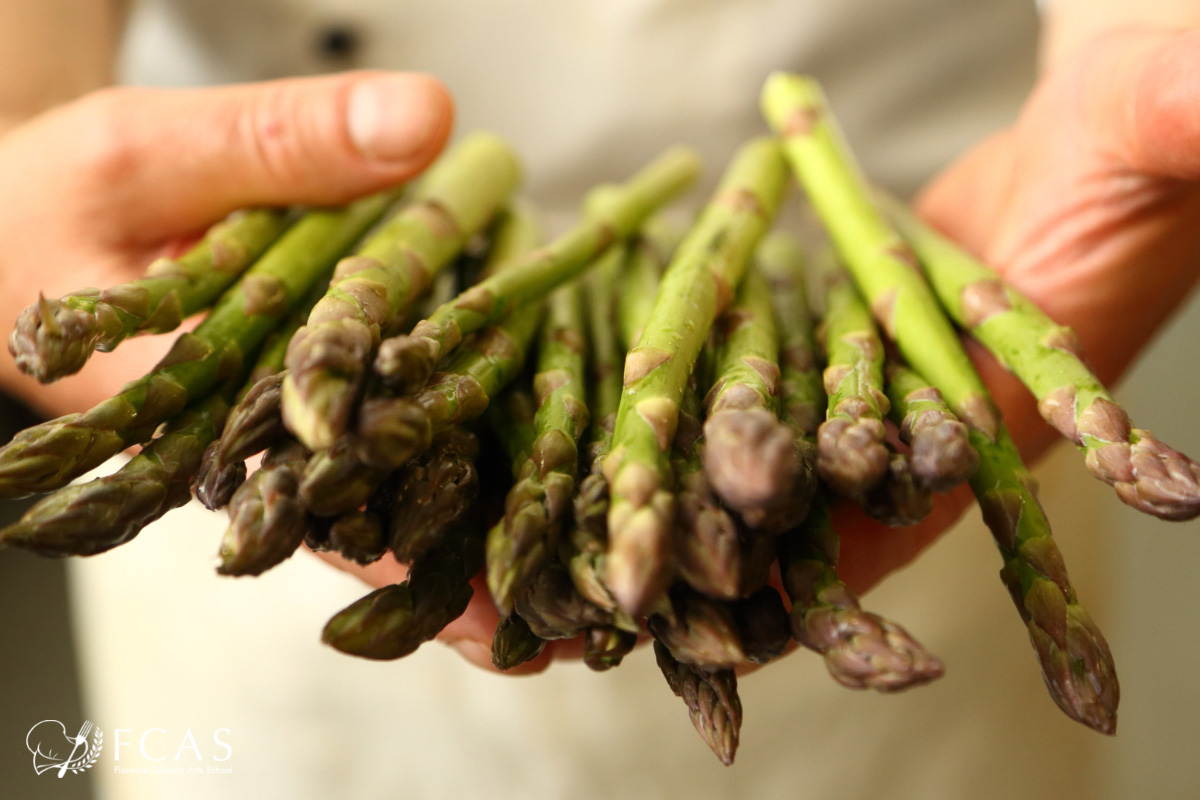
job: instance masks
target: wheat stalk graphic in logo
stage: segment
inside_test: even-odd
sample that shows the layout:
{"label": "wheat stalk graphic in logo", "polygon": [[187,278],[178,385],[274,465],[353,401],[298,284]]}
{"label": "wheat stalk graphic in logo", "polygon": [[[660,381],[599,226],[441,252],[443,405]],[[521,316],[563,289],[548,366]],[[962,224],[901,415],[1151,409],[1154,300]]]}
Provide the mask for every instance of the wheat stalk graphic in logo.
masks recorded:
{"label": "wheat stalk graphic in logo", "polygon": [[[94,727],[90,720],[85,720],[76,736],[67,735],[64,724],[56,720],[43,720],[31,728],[26,739],[27,748],[32,753],[35,772],[40,775],[55,769],[61,779],[68,771],[77,774],[92,767],[98,759],[103,743],[102,730]],[[90,732],[92,736],[90,747],[87,740]],[[59,752],[65,752],[66,756],[62,757]]]}

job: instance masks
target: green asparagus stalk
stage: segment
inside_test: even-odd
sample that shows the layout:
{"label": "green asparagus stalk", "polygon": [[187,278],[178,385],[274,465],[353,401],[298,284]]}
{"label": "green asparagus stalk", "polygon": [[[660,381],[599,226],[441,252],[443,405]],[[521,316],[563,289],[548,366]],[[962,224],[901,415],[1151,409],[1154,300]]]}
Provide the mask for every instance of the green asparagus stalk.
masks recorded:
{"label": "green asparagus stalk", "polygon": [[[540,323],[540,309],[532,308],[520,310],[501,323],[479,332],[435,375],[429,386],[415,397],[387,398],[390,406],[368,414],[365,408],[357,434],[340,437],[331,449],[314,455],[306,468],[300,492],[310,510],[323,517],[359,508],[392,469],[398,469],[428,449],[435,434],[478,417],[491,400],[521,369],[528,346]],[[368,443],[389,461],[390,467],[370,466],[361,457],[363,443]]]}
{"label": "green asparagus stalk", "polygon": [[617,319],[620,339],[626,351],[636,347],[644,327],[652,312],[662,277],[681,238],[677,228],[660,215],[651,218],[629,245],[620,274],[621,293],[617,305]]}
{"label": "green asparagus stalk", "polygon": [[655,641],[654,648],[657,663],[673,693],[684,700],[694,726],[709,747],[725,766],[732,765],[737,750],[742,719],[742,707],[737,691],[737,679],[734,670],[701,670],[678,661],[662,642]]}
{"label": "green asparagus stalk", "polygon": [[297,498],[299,476],[307,458],[307,451],[298,442],[287,440],[269,449],[260,468],[234,493],[229,506],[230,523],[220,545],[218,574],[234,576],[256,576],[289,558],[302,544],[310,524],[304,508]]}
{"label": "green asparagus stalk", "polygon": [[386,521],[381,514],[373,510],[353,510],[341,514],[331,519],[325,518],[319,523],[326,527],[323,537],[327,550],[339,554],[344,558],[360,565],[367,565],[380,559],[387,550],[388,534]]}
{"label": "green asparagus stalk", "polygon": [[411,563],[442,541],[465,517],[477,500],[479,493],[479,477],[475,462],[479,452],[478,440],[474,434],[462,428],[452,428],[436,437],[429,451],[402,471],[395,490],[396,500],[390,511],[389,534],[393,556],[402,563]]}
{"label": "green asparagus stalk", "polygon": [[202,240],[178,258],[161,258],[153,262],[141,279],[104,290],[86,289],[53,301],[43,297],[21,313],[8,343],[19,369],[45,384],[79,371],[95,350],[110,352],[131,335],[169,332],[177,328],[182,320],[208,307],[284,232],[289,220],[284,211],[260,209],[240,212],[212,227]]}
{"label": "green asparagus stalk", "polygon": [[[608,451],[621,392],[621,372],[624,350],[618,338],[616,321],[617,307],[617,287],[627,251],[626,247],[614,247],[604,255],[582,280],[582,287],[587,299],[583,305],[590,358],[587,363],[592,381],[588,408],[592,410],[585,467],[599,475],[596,458]],[[622,292],[627,293],[632,289],[622,283]]]}
{"label": "green asparagus stalk", "polygon": [[286,436],[279,409],[279,393],[286,350],[291,337],[303,325],[316,302],[323,297],[329,280],[321,280],[314,285],[307,296],[267,338],[245,385],[239,392],[237,402],[227,416],[220,438],[210,443],[205,451],[193,487],[197,499],[210,510],[217,510],[228,505],[234,493],[247,478],[245,459],[266,449]]}
{"label": "green asparagus stalk", "polygon": [[369,467],[358,458],[355,439],[347,435],[338,439],[330,449],[312,455],[305,467],[300,486],[300,495],[303,503],[310,513],[323,518],[335,517],[363,506],[389,475],[389,471]]}
{"label": "green asparagus stalk", "polygon": [[862,609],[856,596],[836,573],[840,539],[831,523],[827,503],[818,493],[804,524],[778,538],[779,560],[782,583],[792,603],[790,615],[793,635],[800,644],[822,655],[830,674],[842,685],[856,689],[870,688],[883,692],[892,692],[923,684],[940,677],[944,670],[942,663],[927,651],[901,627]]}
{"label": "green asparagus stalk", "polygon": [[527,380],[517,380],[503,390],[494,403],[489,404],[483,418],[499,442],[509,465],[514,482],[519,475],[523,464],[529,458],[537,432],[535,421],[537,410],[537,402],[532,390],[531,382]]}
{"label": "green asparagus stalk", "polygon": [[769,586],[763,586],[751,594],[733,603],[733,612],[743,649],[751,663],[765,664],[781,655],[791,638],[789,615],[777,590]]}
{"label": "green asparagus stalk", "polygon": [[1086,454],[1085,463],[1094,476],[1114,487],[1122,501],[1139,510],[1169,520],[1190,520],[1200,515],[1200,464],[1162,443],[1148,431],[1133,427],[1129,416],[1086,365],[1076,332],[1051,320],[1040,308],[1005,282],[1000,275],[921,222],[897,200],[883,200],[889,216],[915,251],[935,293],[951,317],[980,341],[1036,395],[1042,417]]}
{"label": "green asparagus stalk", "polygon": [[785,168],[777,144],[764,138],[745,145],[736,156],[712,201],[678,250],[665,275],[652,312],[636,348],[627,355],[624,373],[624,388],[615,427],[612,450],[603,467],[611,487],[609,522],[610,547],[605,580],[622,609],[636,617],[658,598],[668,581],[674,508],[669,460],[681,399],[687,379],[715,317],[728,304],[759,238],[772,220],[783,195]]}
{"label": "green asparagus stalk", "polygon": [[584,634],[584,663],[594,671],[601,672],[616,667],[636,647],[638,639],[637,634],[614,626],[598,626],[587,629]]}
{"label": "green asparagus stalk", "polygon": [[[779,339],[781,376],[779,381],[781,418],[792,426],[802,458],[809,472],[816,471],[816,447],[818,428],[825,415],[826,401],[812,316],[805,287],[804,256],[799,243],[792,237],[785,234],[775,234],[765,238],[756,255],[756,266],[769,284]],[[816,489],[816,480],[809,482],[810,496]]]}
{"label": "green asparagus stalk", "polygon": [[218,458],[220,439],[213,439],[204,450],[197,473],[192,482],[192,490],[198,500],[209,510],[218,510],[227,506],[236,490],[246,481],[248,472],[245,462],[241,461],[221,466]]}
{"label": "green asparagus stalk", "polygon": [[521,309],[510,318],[477,334],[447,363],[445,371],[436,373],[424,391],[412,397],[391,397],[364,405],[357,433],[358,455],[367,463],[377,467],[398,468],[428,448],[434,434],[451,426],[476,418],[486,409],[491,397],[516,376],[524,362],[527,349],[540,323],[541,309]]}
{"label": "green asparagus stalk", "polygon": [[[410,399],[395,397],[380,384],[379,395],[365,402],[361,411],[358,427],[358,456],[373,467],[390,469],[406,457],[412,425],[423,425],[424,411],[414,407]],[[504,211],[502,216],[495,224],[495,237],[482,269],[486,276],[496,275],[512,266],[537,246],[541,237],[540,228],[530,209],[523,205],[518,205]],[[492,327],[472,338],[471,345],[487,341],[487,333]],[[477,396],[478,392],[466,391],[470,395]],[[502,351],[498,356],[502,359],[506,356]],[[449,297],[442,302],[451,302]],[[476,410],[471,418],[479,414]]]}
{"label": "green asparagus stalk", "polygon": [[647,623],[650,633],[667,647],[675,658],[690,665],[707,670],[732,669],[752,663],[763,663],[781,653],[789,638],[788,615],[776,591],[767,587],[746,600],[727,602],[712,599],[677,584],[670,592],[670,606],[673,620],[661,614],[652,615]]}
{"label": "green asparagus stalk", "polygon": [[[793,635],[802,644],[825,656],[826,666],[839,682],[857,688],[896,689],[930,680],[941,673],[941,664],[898,626],[861,610],[856,597],[837,575],[838,537],[830,523],[826,503],[817,491],[805,521],[800,527],[784,533],[778,540],[781,581],[790,598]],[[815,459],[816,433],[826,404],[811,316],[804,290],[803,255],[798,243],[789,236],[772,236],[760,247],[758,264],[771,286],[780,337],[782,374],[780,400],[783,420],[794,428],[799,444],[809,447],[810,459]]]}
{"label": "green asparagus stalk", "polygon": [[448,540],[427,553],[414,563],[405,582],[376,590],[341,611],[328,621],[322,633],[322,640],[341,652],[370,659],[391,660],[409,655],[425,642],[431,640],[465,611],[473,593],[469,580],[479,568],[482,554],[481,537],[471,531],[472,525],[467,525]]}
{"label": "green asparagus stalk", "polygon": [[866,494],[883,480],[887,472],[889,459],[884,421],[889,411],[889,402],[884,391],[883,369],[884,349],[870,312],[848,275],[830,260],[825,260],[819,274],[823,289],[824,310],[823,325],[827,365],[823,377],[828,400],[827,418],[818,431],[818,469],[822,478],[839,493],[860,502]]}
{"label": "green asparagus stalk", "polygon": [[752,528],[779,534],[803,520],[812,491],[813,474],[807,471],[792,428],[779,420],[778,383],[780,376],[778,336],[773,316],[770,288],[757,270],[748,270],[734,303],[717,322],[719,346],[716,353],[715,380],[705,399],[707,414],[704,424],[704,470],[714,492]]}
{"label": "green asparagus stalk", "polygon": [[169,423],[163,435],[152,442],[115,473],[86,483],[67,486],[42,499],[25,513],[19,521],[0,531],[0,546],[24,548],[48,556],[94,555],[130,541],[147,525],[190,500],[189,483],[197,470],[204,447],[216,436],[228,408],[231,391],[215,393],[196,403]]}
{"label": "green asparagus stalk", "polygon": [[551,640],[571,638],[579,635],[589,628],[609,626],[614,622],[612,614],[586,600],[576,589],[566,568],[558,560],[550,560],[515,597],[514,606],[517,614],[526,621],[533,633],[542,639]]}
{"label": "green asparagus stalk", "polygon": [[885,367],[887,391],[891,404],[891,416],[899,428],[901,440],[912,448],[911,465],[912,473],[921,486],[937,492],[946,492],[968,479],[978,464],[978,456],[970,445],[968,428],[949,409],[939,392],[915,372],[901,364],[893,362]]}
{"label": "green asparagus stalk", "polygon": [[746,529],[736,516],[722,506],[712,489],[702,463],[702,404],[693,386],[689,385],[684,394],[672,454],[672,463],[677,483],[676,566],[680,577],[692,588],[711,597],[731,600],[753,593],[767,582],[774,557],[774,548],[769,535]]}
{"label": "green asparagus stalk", "polygon": [[609,191],[605,203],[594,203],[577,226],[547,246],[533,252],[512,267],[477,284],[453,302],[443,306],[415,327],[410,335],[389,340],[381,349],[374,368],[390,386],[405,394],[423,387],[439,361],[451,352],[466,335],[500,319],[520,307],[541,300],[553,290],[577,277],[613,244],[631,237],[643,220],[693,182],[699,171],[699,160],[692,151],[678,148],[669,150],[615,191]]}
{"label": "green asparagus stalk", "polygon": [[1026,624],[1052,698],[1069,716],[1099,731],[1113,733],[1119,689],[1109,648],[1076,596],[1034,489],[1035,485],[949,320],[915,266],[916,258],[874,205],[869,189],[833,121],[819,86],[808,78],[778,74],[769,79],[763,93],[763,108],[773,127],[785,137],[788,159],[880,322],[913,368],[937,387],[958,417],[967,424],[981,463],[969,481],[1005,562],[1001,575]]}
{"label": "green asparagus stalk", "polygon": [[223,465],[245,460],[281,440],[286,433],[281,416],[280,399],[287,351],[292,338],[308,319],[312,310],[325,295],[329,285],[328,279],[323,279],[314,285],[302,303],[293,310],[283,324],[268,337],[251,372],[247,385],[241,392],[238,403],[230,412],[218,451],[218,458]]}
{"label": "green asparagus stalk", "polygon": [[579,460],[578,443],[588,425],[589,415],[585,394],[587,345],[578,284],[568,284],[551,295],[541,337],[534,386],[539,405],[535,421],[537,433],[531,452],[507,498],[504,524],[498,535],[487,540],[487,579],[490,592],[502,615],[511,611],[513,599],[557,550],[564,518],[570,511]]}
{"label": "green asparagus stalk", "polygon": [[[593,421],[588,453],[591,459],[590,473],[582,479],[573,503],[574,521],[571,533],[561,551],[577,589],[590,601],[609,611],[616,611],[616,602],[602,580],[607,568],[609,489],[603,470],[604,457],[609,453],[622,389],[621,362],[628,343],[638,335],[651,311],[661,277],[678,239],[677,231],[657,215],[621,250],[614,249],[592,270],[589,309],[589,337],[593,351],[594,389],[591,402]],[[616,612],[616,619],[627,630],[636,630],[636,625],[626,613]],[[613,288],[602,290],[597,285],[611,283]],[[614,292],[618,282],[622,291]]]}
{"label": "green asparagus stalk", "polygon": [[616,603],[604,582],[608,546],[606,517],[609,497],[608,484],[598,466],[581,482],[579,491],[573,501],[574,511],[574,522],[570,533],[560,550],[560,556],[566,565],[579,592],[591,602],[609,611],[616,611]]}
{"label": "green asparagus stalk", "polygon": [[[535,250],[542,242],[543,235],[534,206],[522,201],[514,201],[499,217],[493,226],[492,238],[478,278],[484,280],[503,270],[520,263],[524,257]],[[421,319],[431,315],[441,306],[454,298],[450,296],[432,304]]]}
{"label": "green asparagus stalk", "polygon": [[887,470],[882,481],[870,490],[861,501],[864,511],[871,517],[892,527],[903,527],[917,524],[928,516],[932,509],[932,491],[920,482],[914,473],[912,461],[906,454],[890,453],[888,459]]}
{"label": "green asparagus stalk", "polygon": [[499,670],[506,671],[537,658],[544,650],[547,641],[535,635],[524,620],[516,613],[500,619],[493,636],[492,649],[492,663]]}
{"label": "green asparagus stalk", "polygon": [[415,190],[412,202],[365,243],[358,254],[341,262],[326,296],[315,306],[307,325],[294,336],[287,353],[288,374],[283,387],[283,418],[289,429],[313,451],[330,448],[336,438],[349,429],[370,361],[380,339],[430,285],[433,278],[500,209],[519,181],[516,158],[503,140],[489,134],[477,133],[459,143],[432,167]]}
{"label": "green asparagus stalk", "polygon": [[396,196],[393,191],[366,198],[342,210],[310,212],[281,237],[235,285],[225,293],[207,318],[192,332],[181,335],[168,355],[147,375],[126,385],[120,393],[82,414],[73,414],[26,429],[0,450],[0,498],[58,489],[132,444],[147,441],[160,423],[178,414],[188,402],[208,394],[219,381],[241,373],[243,360],[256,350],[281,317],[304,296],[311,284],[377,220]]}

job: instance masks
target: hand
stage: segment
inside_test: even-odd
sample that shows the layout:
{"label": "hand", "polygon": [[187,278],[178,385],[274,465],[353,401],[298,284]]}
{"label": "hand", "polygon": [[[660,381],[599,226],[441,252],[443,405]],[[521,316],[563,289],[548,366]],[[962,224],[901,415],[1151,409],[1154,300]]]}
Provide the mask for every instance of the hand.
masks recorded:
{"label": "hand", "polygon": [[[10,331],[19,312],[42,292],[51,298],[88,286],[104,287],[136,278],[154,257],[180,249],[182,243],[237,208],[258,205],[337,204],[409,179],[425,168],[443,147],[454,120],[451,100],[440,83],[425,75],[355,71],[334,76],[192,90],[117,88],[100,91],[36,117],[0,138],[0,243],[0,326]],[[45,388],[18,373],[11,358],[0,359],[0,387],[52,416],[82,410],[114,394],[125,381],[143,374],[175,338],[169,335],[128,340],[114,354],[95,357],[82,372]]]}
{"label": "hand", "polygon": [[[934,225],[998,270],[1058,322],[1075,328],[1096,374],[1106,383],[1116,381],[1194,285],[1200,273],[1200,89],[1192,77],[1200,66],[1200,33],[1133,27],[1113,30],[1083,46],[1074,57],[1045,76],[1027,102],[1015,126],[984,142],[936,179],[922,192],[917,209]],[[969,490],[963,488],[939,500],[931,517],[917,527],[889,532],[848,509],[836,520],[843,536],[843,572],[849,585],[862,591],[912,559],[960,516],[972,501]],[[1040,419],[1033,398],[980,347],[971,350],[1027,460],[1037,458],[1059,437]]]}

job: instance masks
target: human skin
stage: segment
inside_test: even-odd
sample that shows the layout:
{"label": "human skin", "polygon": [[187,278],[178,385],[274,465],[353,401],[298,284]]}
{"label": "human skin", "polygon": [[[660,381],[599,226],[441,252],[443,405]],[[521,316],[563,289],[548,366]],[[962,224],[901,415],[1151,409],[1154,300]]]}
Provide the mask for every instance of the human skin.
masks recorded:
{"label": "human skin", "polygon": [[[46,74],[41,99],[0,93],[0,124],[10,124],[49,105],[58,104],[0,136],[0,257],[0,326],[11,326],[21,308],[42,291],[52,297],[85,285],[112,285],[135,275],[153,256],[170,251],[231,210],[256,203],[337,203],[415,175],[437,154],[449,133],[454,109],[444,89],[429,76],[362,73],[195,90],[105,89],[59,105],[73,94],[105,83],[103,45],[86,64],[72,56]],[[1081,2],[1058,0],[1044,51],[1044,74],[1014,125],[980,144],[927,186],[916,205],[925,218],[996,268],[1058,321],[1076,328],[1097,375],[1111,383],[1123,372],[1196,282],[1200,232],[1200,88],[1189,79],[1200,66],[1200,34],[1177,28],[1110,25]],[[917,556],[970,506],[970,494],[962,490],[940,499],[929,519],[914,528],[884,531],[852,508],[840,509],[834,518],[842,537],[842,572],[859,593]],[[19,375],[10,359],[0,359],[0,387],[50,415],[89,407],[147,368],[171,337],[132,340],[74,377],[44,388]],[[971,349],[1026,457],[1033,460],[1055,440],[1027,393],[976,346]],[[478,578],[469,611],[441,635],[473,663],[488,667],[495,610]],[[353,571],[374,587],[402,580],[404,568],[387,560]],[[576,643],[554,643],[522,672],[542,670],[553,657],[578,654]],[[369,86],[393,92],[395,117],[382,115]],[[1166,0],[1150,1],[1158,19],[1192,21],[1165,15]]]}

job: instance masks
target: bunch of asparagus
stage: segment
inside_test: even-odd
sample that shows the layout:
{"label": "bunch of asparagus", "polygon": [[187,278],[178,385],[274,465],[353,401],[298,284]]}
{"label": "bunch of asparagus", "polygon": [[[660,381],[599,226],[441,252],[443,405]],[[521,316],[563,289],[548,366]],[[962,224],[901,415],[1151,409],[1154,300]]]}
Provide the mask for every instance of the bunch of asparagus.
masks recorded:
{"label": "bunch of asparagus", "polygon": [[[388,555],[409,567],[406,581],[374,591],[329,619],[322,639],[342,652],[378,660],[407,656],[464,612],[480,570],[499,614],[492,659],[502,671],[537,658],[548,640],[583,637],[586,664],[599,671],[616,666],[647,636],[670,689],[684,700],[697,731],[726,765],[735,757],[742,717],[736,671],[777,658],[794,642],[821,655],[835,681],[889,693],[935,680],[944,666],[901,627],[865,610],[840,576],[833,504],[851,503],[890,526],[912,525],[929,514],[933,495],[969,481],[1005,562],[1001,575],[1026,625],[1052,697],[1068,715],[1106,734],[1114,731],[1118,688],[1109,648],[1075,595],[1029,474],[961,343],[959,328],[979,339],[1034,391],[1048,420],[1085,451],[1088,467],[1130,505],[1171,520],[1200,515],[1200,467],[1133,425],[1084,364],[1075,340],[997,276],[868,186],[847,150],[815,81],[777,74],[764,87],[763,109],[776,136],[751,140],[735,154],[711,200],[685,233],[660,213],[699,173],[691,151],[670,150],[627,181],[589,192],[576,226],[544,246],[528,209],[513,200],[520,172],[509,146],[487,133],[464,138],[413,187],[387,191],[338,210],[251,211],[229,218],[178,260],[156,262],[141,281],[37,302],[21,316],[9,346],[24,372],[53,381],[131,336],[170,331],[189,315],[212,308],[154,369],[99,407],[29,428],[0,450],[0,497],[50,492],[0,535],[0,543],[49,555],[93,555],[120,545],[191,496],[230,513],[217,571],[230,576],[259,575],[306,546],[365,564]],[[789,185],[789,167],[827,229],[832,247],[769,231]],[[133,444],[142,450],[117,471],[86,483],[71,482]]]}

